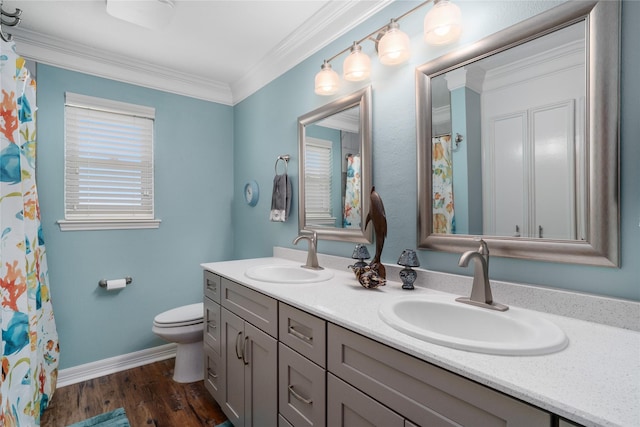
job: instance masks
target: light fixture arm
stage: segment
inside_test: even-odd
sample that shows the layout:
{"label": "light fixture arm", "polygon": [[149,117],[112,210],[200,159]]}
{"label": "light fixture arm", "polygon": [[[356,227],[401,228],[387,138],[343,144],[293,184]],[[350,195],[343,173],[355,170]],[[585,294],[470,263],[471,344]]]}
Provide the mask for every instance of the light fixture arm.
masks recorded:
{"label": "light fixture arm", "polygon": [[[396,18],[392,18],[389,24],[387,24],[370,33],[364,37],[354,42],[354,44],[359,45],[363,42],[367,40],[373,41],[377,49],[378,41],[384,34],[388,29],[391,23],[396,22],[411,14],[420,8],[430,3],[436,3],[440,0],[428,0],[423,2],[401,15]],[[325,62],[329,63],[339,56],[351,50],[353,44],[344,49],[334,55],[328,59],[325,60]],[[377,37],[372,37],[375,35]]]}

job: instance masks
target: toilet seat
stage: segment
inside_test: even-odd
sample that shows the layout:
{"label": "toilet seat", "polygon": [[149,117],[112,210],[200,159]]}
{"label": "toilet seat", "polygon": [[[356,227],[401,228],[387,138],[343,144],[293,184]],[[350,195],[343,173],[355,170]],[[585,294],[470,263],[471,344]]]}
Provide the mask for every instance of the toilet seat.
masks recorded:
{"label": "toilet seat", "polygon": [[203,303],[194,303],[196,304],[186,305],[172,309],[159,314],[154,319],[153,325],[160,328],[173,328],[194,325],[203,323],[204,313],[204,308]]}

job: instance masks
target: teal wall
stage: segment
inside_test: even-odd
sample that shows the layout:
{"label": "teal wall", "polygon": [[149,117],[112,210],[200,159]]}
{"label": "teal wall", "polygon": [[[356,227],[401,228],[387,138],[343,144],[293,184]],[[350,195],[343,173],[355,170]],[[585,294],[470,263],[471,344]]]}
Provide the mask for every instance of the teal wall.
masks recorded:
{"label": "teal wall", "polygon": [[[225,106],[81,74],[43,65],[38,65],[38,180],[43,229],[47,246],[50,284],[61,345],[61,369],[165,344],[151,333],[152,318],[161,311],[202,299],[200,262],[270,256],[275,246],[296,248],[292,243],[298,232],[298,187],[294,185],[291,217],[285,224],[268,221],[276,156],[290,153],[289,173],[295,185],[298,177],[297,117],[371,83],[373,90],[373,182],[385,203],[389,232],[382,257],[384,262],[394,264],[403,249],[416,247],[416,134],[414,68],[459,46],[465,45],[552,7],[556,3],[544,1],[460,1],[466,25],[462,40],[454,46],[436,48],[424,46],[421,35],[421,12],[401,20],[401,27],[412,36],[413,56],[409,63],[396,67],[383,67],[374,58],[371,82],[345,84],[334,97],[321,97],[313,94],[313,79],[323,60],[408,10],[415,3],[399,1],[233,107]],[[156,216],[163,221],[158,230],[60,232],[56,221],[63,218],[63,100],[66,91],[156,107]],[[492,258],[490,278],[535,284],[609,296],[640,300],[640,190],[640,146],[637,142],[640,88],[636,70],[640,69],[640,25],[640,2],[624,1],[623,22],[621,101],[621,268],[615,269]],[[472,274],[457,267],[458,255],[419,250],[421,266],[433,270]],[[135,283],[120,292],[105,292],[96,285],[101,278],[118,278],[131,275]],[[349,257],[354,244],[320,241],[319,252]],[[242,195],[244,184],[251,179],[258,181],[261,197],[256,207],[247,206]],[[372,43],[365,43],[364,51],[372,55]],[[333,63],[340,73],[340,58]]]}
{"label": "teal wall", "polygon": [[[402,249],[416,247],[416,156],[415,67],[461,46],[466,45],[550,8],[559,3],[547,1],[459,1],[465,25],[462,38],[455,46],[429,47],[422,42],[422,13],[416,13],[402,20],[400,27],[412,37],[412,57],[409,62],[397,67],[384,67],[373,57],[371,81],[361,84],[344,82],[339,93],[331,97],[316,96],[313,91],[313,79],[324,59],[330,57],[363,36],[386,24],[388,20],[409,10],[414,3],[399,1],[393,3],[384,10],[235,106],[235,134],[234,147],[236,158],[234,173],[236,188],[241,188],[246,179],[255,178],[267,192],[273,169],[273,163],[278,154],[289,153],[293,155],[291,164],[297,168],[297,142],[296,117],[371,83],[373,91],[373,183],[384,201],[388,225],[388,235],[382,256],[384,262],[395,263]],[[640,192],[638,188],[640,181],[640,144],[637,145],[640,84],[636,77],[640,59],[639,39],[640,2],[624,1],[622,17],[621,144],[621,268],[608,268],[528,261],[492,257],[490,275],[492,279],[506,280],[636,300],[640,300]],[[264,199],[253,209],[234,197],[234,212],[240,223],[235,226],[235,258],[246,258],[271,255],[273,246],[295,247],[291,243],[298,232],[295,209],[291,220],[283,224],[268,223],[268,200]],[[456,265],[460,255],[420,250],[419,256],[422,267],[433,270],[472,275],[471,269],[461,269]],[[354,244],[320,240],[318,251],[348,257]],[[374,57],[372,42],[362,45],[365,52]],[[341,73],[342,57],[332,62],[334,69]],[[293,208],[297,207],[296,189]]]}
{"label": "teal wall", "polygon": [[[233,111],[230,107],[112,81],[39,64],[37,69],[38,87],[38,151],[37,178],[54,310],[60,339],[62,369],[163,344],[151,331],[154,316],[160,312],[184,304],[202,301],[202,273],[198,263],[231,258],[233,251],[231,204],[233,189],[230,179],[233,173]],[[61,232],[56,222],[64,217],[63,169],[64,165],[64,91],[155,107],[155,216],[163,221],[158,229],[144,230],[84,231]],[[120,278],[131,275],[133,283],[123,290],[107,292],[98,287],[98,280]]]}

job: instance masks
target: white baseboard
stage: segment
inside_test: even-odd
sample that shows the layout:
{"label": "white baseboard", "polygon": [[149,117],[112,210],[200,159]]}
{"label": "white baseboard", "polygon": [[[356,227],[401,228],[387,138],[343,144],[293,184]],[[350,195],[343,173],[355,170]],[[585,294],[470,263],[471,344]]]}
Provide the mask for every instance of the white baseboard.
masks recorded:
{"label": "white baseboard", "polygon": [[177,345],[174,343],[164,345],[113,357],[69,368],[60,370],[58,374],[57,387],[58,388],[121,371],[175,357]]}

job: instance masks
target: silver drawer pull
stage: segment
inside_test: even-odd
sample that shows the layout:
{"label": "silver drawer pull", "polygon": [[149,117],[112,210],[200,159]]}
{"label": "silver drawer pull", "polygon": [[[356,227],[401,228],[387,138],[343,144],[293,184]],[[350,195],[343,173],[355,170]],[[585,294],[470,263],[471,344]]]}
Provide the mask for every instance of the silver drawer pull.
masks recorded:
{"label": "silver drawer pull", "polygon": [[217,379],[218,377],[214,372],[209,369],[208,372],[208,376],[214,379]]}
{"label": "silver drawer pull", "polygon": [[293,326],[289,326],[288,331],[289,329],[289,333],[300,339],[302,339],[311,342],[313,339],[313,337],[309,337],[303,334],[296,330],[295,330]]}
{"label": "silver drawer pull", "polygon": [[215,320],[210,320],[212,321],[208,321],[207,324],[210,328],[215,329],[217,328],[217,325]]}
{"label": "silver drawer pull", "polygon": [[303,397],[296,392],[293,387],[293,385],[289,385],[288,388],[291,394],[298,400],[306,404],[310,405],[312,404],[312,400],[311,399],[307,399]]}

